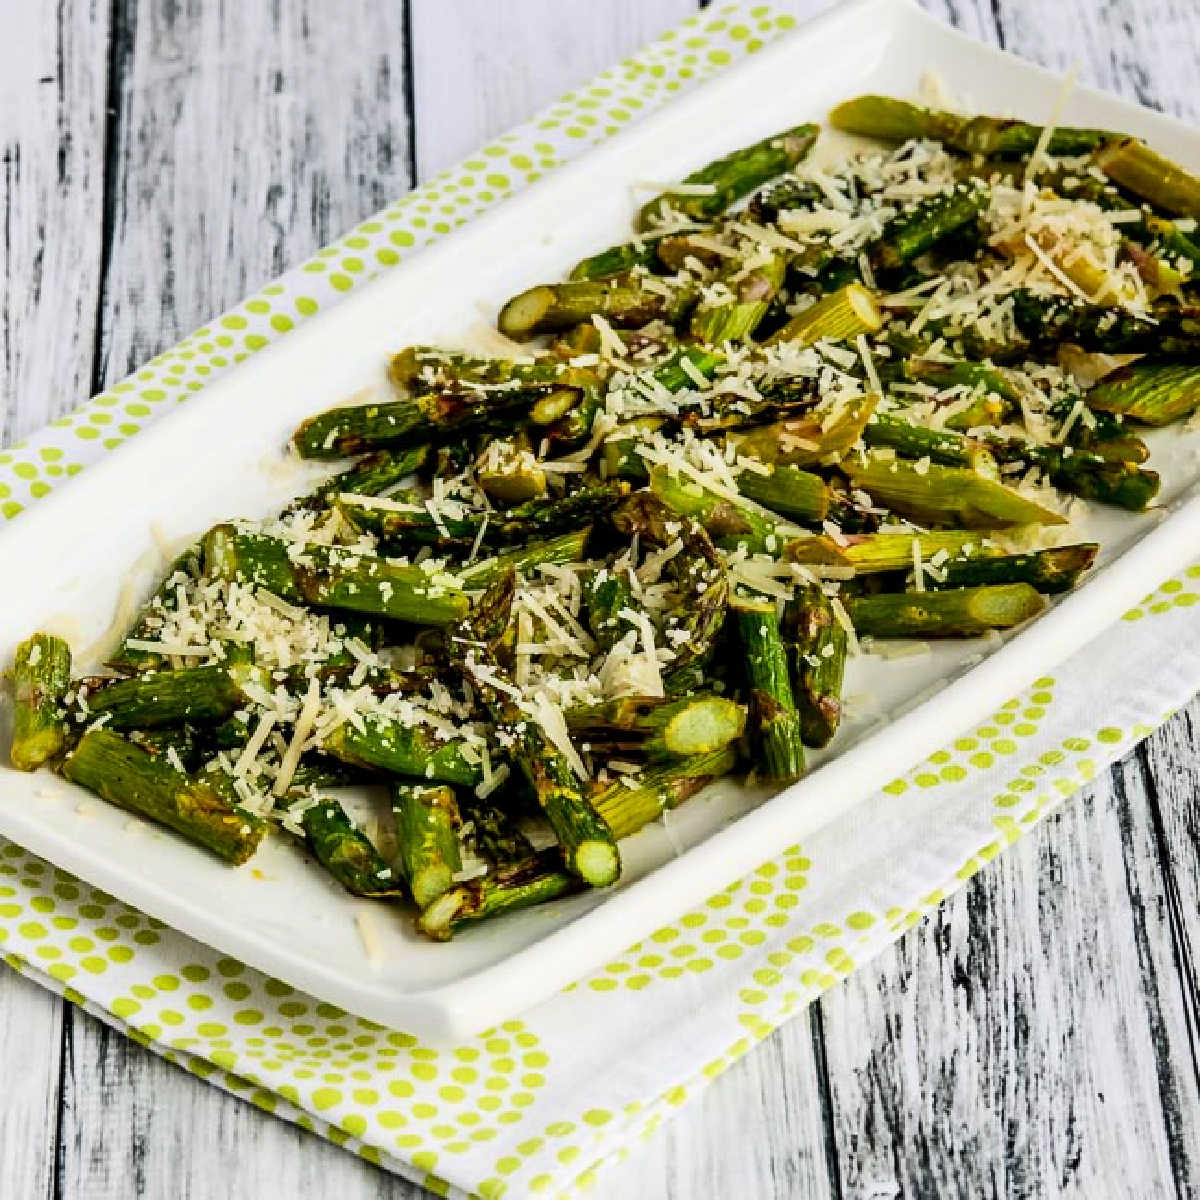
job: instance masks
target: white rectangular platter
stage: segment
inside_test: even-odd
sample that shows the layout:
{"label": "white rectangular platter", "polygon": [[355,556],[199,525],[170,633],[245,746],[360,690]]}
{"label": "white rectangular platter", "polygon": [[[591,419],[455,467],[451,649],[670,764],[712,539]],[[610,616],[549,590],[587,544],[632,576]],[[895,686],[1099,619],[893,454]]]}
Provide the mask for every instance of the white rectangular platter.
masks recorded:
{"label": "white rectangular platter", "polygon": [[[418,939],[403,908],[371,906],[383,951],[369,961],[354,920],[369,904],[346,896],[282,836],[272,839],[251,865],[238,871],[43,772],[31,777],[0,766],[0,833],[206,944],[356,1013],[432,1038],[462,1037],[510,1016],[581,976],[855,805],[1088,641],[1165,576],[1200,553],[1200,503],[1190,492],[1198,473],[1200,435],[1168,430],[1152,435],[1153,465],[1163,473],[1162,510],[1141,517],[1106,510],[1089,517],[1080,534],[1103,542],[1102,565],[1083,587],[984,659],[979,642],[943,646],[921,659],[856,658],[846,688],[856,702],[834,748],[804,780],[772,798],[725,781],[625,845],[626,877],[618,887],[481,924],[442,946]],[[641,180],[678,178],[714,156],[805,119],[821,120],[837,100],[868,90],[909,96],[931,68],[975,108],[1045,120],[1060,90],[1059,79],[948,30],[903,0],[860,0],[812,22],[370,284],[225,376],[0,532],[0,663],[34,629],[50,628],[67,636],[87,668],[134,586],[140,599],[163,566],[161,539],[186,539],[222,519],[269,514],[310,482],[283,454],[288,435],[301,418],[369,389],[384,389],[386,356],[411,341],[461,345],[481,317],[526,285],[559,277],[581,256],[626,236]],[[1131,131],[1192,166],[1200,166],[1196,133],[1173,121],[1084,89],[1071,96],[1062,121]],[[0,757],[6,762],[7,732],[0,717]]]}

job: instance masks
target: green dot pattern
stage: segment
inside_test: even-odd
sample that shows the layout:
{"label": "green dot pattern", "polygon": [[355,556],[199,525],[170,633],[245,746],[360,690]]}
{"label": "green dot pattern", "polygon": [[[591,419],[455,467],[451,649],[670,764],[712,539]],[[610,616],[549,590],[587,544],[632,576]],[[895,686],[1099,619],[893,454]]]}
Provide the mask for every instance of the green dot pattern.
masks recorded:
{"label": "green dot pattern", "polygon": [[[345,1012],[189,940],[11,843],[0,840],[0,948],[4,961],[192,1074],[443,1196],[455,1189],[485,1198],[574,1195],[588,1189],[601,1163],[621,1159],[778,1026],[902,934],[1185,701],[1179,685],[1145,683],[1098,707],[1093,668],[1068,662],[868,799],[848,818],[807,836],[528,1013],[457,1045],[432,1044]],[[0,521],[8,520],[238,363],[335,305],[342,296],[701,81],[773,40],[793,22],[763,5],[741,4],[707,10],[382,212],[67,417],[0,455]],[[1127,613],[1120,628],[1169,677],[1200,587],[1199,564],[1168,580]]]}

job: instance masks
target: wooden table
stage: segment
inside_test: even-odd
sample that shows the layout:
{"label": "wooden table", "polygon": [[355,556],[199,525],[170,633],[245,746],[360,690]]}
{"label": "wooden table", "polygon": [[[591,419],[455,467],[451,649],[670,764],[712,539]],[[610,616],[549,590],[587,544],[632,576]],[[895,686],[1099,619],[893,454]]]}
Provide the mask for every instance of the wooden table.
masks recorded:
{"label": "wooden table", "polygon": [[[0,45],[3,235],[0,245],[0,443],[18,438],[107,385],[367,214],[686,16],[696,0],[294,0],[277,4],[116,0],[13,4]],[[597,1188],[611,1197],[1179,1197],[1200,1194],[1200,799],[1195,704],[906,936],[749,1056]],[[0,981],[0,1197],[84,1198],[407,1197],[424,1193],[187,1075],[8,971]],[[974,35],[1059,69],[1078,63],[1081,80],[1193,120],[1200,120],[1200,4],[1195,0],[925,0],[930,8]],[[801,16],[823,7],[821,0],[775,0]]]}

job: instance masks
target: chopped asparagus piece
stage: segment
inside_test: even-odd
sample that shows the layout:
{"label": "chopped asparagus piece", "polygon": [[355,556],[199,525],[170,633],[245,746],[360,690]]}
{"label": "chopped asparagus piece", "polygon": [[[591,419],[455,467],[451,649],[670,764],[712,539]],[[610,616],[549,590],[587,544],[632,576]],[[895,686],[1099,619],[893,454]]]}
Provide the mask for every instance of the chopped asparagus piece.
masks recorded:
{"label": "chopped asparagus piece", "polygon": [[332,459],[379,449],[403,449],[421,441],[442,438],[480,428],[509,417],[515,409],[527,408],[539,397],[537,393],[518,388],[512,389],[447,391],[407,397],[397,400],[334,408],[307,419],[296,429],[292,441],[301,457],[311,459]]}
{"label": "chopped asparagus piece", "polygon": [[1072,590],[1083,573],[1092,565],[1099,548],[1095,542],[1048,549],[1027,554],[1003,555],[948,562],[942,569],[925,572],[925,587],[937,589],[958,588],[997,584],[1027,583],[1043,594],[1057,594]]}
{"label": "chopped asparagus piece", "polygon": [[390,489],[418,471],[429,462],[432,452],[430,445],[418,445],[395,453],[385,450],[378,450],[360,460],[349,470],[337,474],[313,491],[294,501],[285,512],[304,510],[329,508],[340,493],[373,496]]}
{"label": "chopped asparagus piece", "polygon": [[711,302],[702,300],[691,316],[690,334],[701,343],[718,344],[748,340],[765,316],[772,301],[782,285],[786,271],[786,260],[783,254],[775,254],[763,265],[747,270],[738,259],[718,279],[729,293],[728,299]]}
{"label": "chopped asparagus piece", "polygon": [[739,455],[757,459],[766,464],[801,466],[810,466],[839,461],[860,441],[879,397],[868,395],[845,404],[833,421],[826,428],[824,415],[819,412],[730,435],[730,440]]}
{"label": "chopped asparagus piece", "polygon": [[841,544],[826,536],[805,537],[789,543],[785,549],[785,555],[789,560],[804,564],[819,564],[852,567],[856,574],[862,575],[909,569],[916,554],[925,562],[942,553],[954,558],[983,556],[1000,552],[989,549],[980,533],[972,531],[943,530],[923,533],[882,533],[848,536]]}
{"label": "chopped asparagus piece", "polygon": [[1043,612],[1046,602],[1034,588],[1025,582],[929,592],[883,593],[847,598],[846,607],[857,634],[885,638],[972,637],[992,630],[1008,629]]}
{"label": "chopped asparagus piece", "polygon": [[199,577],[202,563],[201,543],[197,542],[191,545],[175,558],[154,594],[141,611],[118,651],[109,661],[109,665],[119,670],[140,669],[157,665],[163,661],[162,656],[130,646],[130,640],[154,640],[161,627],[163,617],[177,608],[180,587]]}
{"label": "chopped asparagus piece", "polygon": [[1156,207],[1178,216],[1200,218],[1200,177],[1155,151],[1138,139],[1127,137],[1112,140],[1101,147],[1095,157],[1096,165],[1111,179],[1120,186],[1148,201]]}
{"label": "chopped asparagus piece", "polygon": [[842,467],[855,486],[863,489],[878,502],[904,516],[921,523],[983,529],[994,529],[1027,524],[1057,525],[1067,523],[1062,515],[1002,484],[968,469],[948,467],[935,464],[915,464],[902,460],[871,457],[846,461]]}
{"label": "chopped asparagus piece", "polygon": [[870,248],[873,265],[882,270],[895,270],[908,264],[930,249],[938,242],[978,219],[988,203],[988,191],[977,183],[959,183],[952,191],[920,201],[894,218],[886,227],[883,236]]}
{"label": "chopped asparagus piece", "polygon": [[820,524],[829,514],[831,499],[830,488],[819,476],[795,467],[780,464],[764,474],[748,469],[737,477],[738,489],[744,496],[760,505],[795,521],[807,524]]}
{"label": "chopped asparagus piece", "polygon": [[636,267],[643,267],[653,270],[658,261],[659,238],[648,237],[637,241],[615,245],[582,260],[573,268],[569,276],[569,280],[601,280],[625,273]]}
{"label": "chopped asparagus piece", "polygon": [[1162,426],[1191,415],[1200,405],[1200,366],[1181,363],[1160,363],[1141,361],[1123,367],[1108,375],[1083,396],[1090,408],[1123,415],[1128,418],[1153,426]]}
{"label": "chopped asparagus piece", "polygon": [[531,787],[558,839],[566,868],[596,888],[614,883],[620,875],[620,857],[611,831],[587,799],[566,753],[558,746],[540,722],[524,714],[511,699],[494,685],[500,671],[493,648],[507,628],[515,578],[511,573],[490,585],[472,618],[463,622],[451,639],[452,650],[466,679],[470,680],[502,732],[502,738]]}
{"label": "chopped asparagus piece", "polygon": [[450,783],[473,788],[483,781],[483,773],[478,752],[472,753],[462,742],[441,740],[428,728],[406,724],[402,717],[392,717],[382,714],[368,714],[362,718],[361,728],[349,722],[338,727],[326,737],[323,747],[325,752],[344,762],[360,767],[413,778]]}
{"label": "chopped asparagus piece", "polygon": [[[937,140],[965,154],[1004,158],[1024,157],[1033,153],[1043,132],[1041,127],[1014,119],[983,116],[967,117],[923,107],[909,102],[879,95],[865,95],[840,103],[830,112],[829,119],[834,128],[861,135],[892,141],[915,139]],[[1059,126],[1051,134],[1045,153],[1055,156],[1074,156],[1088,153],[1100,146],[1110,135],[1103,131]]]}
{"label": "chopped asparagus piece", "polygon": [[845,630],[835,617],[831,604],[819,587],[810,585],[802,589],[784,611],[783,633],[791,669],[791,681],[800,721],[801,736],[805,745],[817,748],[825,747],[836,733],[842,714],[842,691],[848,638]]}
{"label": "chopped asparagus piece", "polygon": [[737,150],[686,176],[683,182],[691,187],[708,185],[712,190],[703,194],[664,193],[644,205],[637,218],[637,229],[651,231],[674,211],[696,221],[707,221],[721,214],[736,201],[774,177],[785,173],[807,157],[816,141],[819,130],[816,125],[806,123]]}
{"label": "chopped asparagus piece", "polygon": [[672,323],[681,320],[695,303],[696,295],[691,288],[649,289],[634,276],[623,275],[604,280],[582,280],[559,284],[545,284],[527,290],[510,299],[501,310],[497,319],[498,328],[504,335],[517,341],[524,341],[538,335],[568,329],[597,315],[603,317],[616,328],[638,327],[659,319]]}
{"label": "chopped asparagus piece", "polygon": [[147,672],[133,678],[114,681],[88,696],[88,710],[92,717],[107,716],[107,727],[121,731],[151,729],[184,723],[213,724],[221,722],[250,701],[243,686],[251,682],[269,691],[273,686],[268,672],[247,665],[235,664],[231,666],[206,666]]}
{"label": "chopped asparagus piece", "polygon": [[584,886],[579,877],[563,868],[561,855],[556,848],[539,852],[536,856],[450,888],[423,910],[417,920],[418,930],[435,941],[446,941],[462,925],[510,911],[544,903],[581,890]]}
{"label": "chopped asparagus piece", "polygon": [[541,564],[565,564],[583,561],[591,529],[589,525],[578,530],[540,541],[532,541],[523,546],[474,563],[461,569],[458,573],[462,586],[470,590],[482,590],[511,570],[519,574],[530,574]]}
{"label": "chopped asparagus piece", "polygon": [[515,817],[497,804],[471,796],[463,799],[459,806],[465,822],[471,826],[470,840],[478,854],[485,858],[495,867],[507,866],[533,856],[534,852],[532,845],[521,830]]}
{"label": "chopped asparagus piece", "polygon": [[593,802],[620,839],[631,836],[653,821],[693,796],[715,779],[730,773],[737,763],[737,755],[731,747],[722,747],[681,760],[648,768],[635,778],[633,786],[620,779],[606,786],[593,796]]}
{"label": "chopped asparagus piece", "polygon": [[380,854],[371,841],[359,830],[339,803],[329,798],[323,798],[303,811],[300,819],[308,846],[317,860],[342,887],[353,894],[370,898],[398,897],[404,895],[401,878]]}
{"label": "chopped asparagus piece", "polygon": [[759,773],[765,779],[778,782],[789,782],[799,778],[805,769],[799,716],[790,684],[788,662],[774,603],[738,599],[733,606],[736,627],[742,644],[750,690],[750,699]]}
{"label": "chopped asparagus piece", "polygon": [[70,684],[71,656],[69,646],[61,639],[51,634],[36,633],[17,647],[12,674],[14,705],[13,728],[10,757],[13,766],[22,771],[33,771],[46,764],[62,752],[68,741],[69,729],[64,710],[64,698]]}
{"label": "chopped asparagus piece", "polygon": [[583,582],[587,627],[601,650],[609,651],[631,630],[636,631],[640,626],[622,614],[633,607],[633,592],[629,571],[612,568],[604,568],[590,573]]}
{"label": "chopped asparagus piece", "polygon": [[766,346],[793,343],[803,346],[811,345],[821,340],[850,341],[859,335],[877,332],[882,326],[883,318],[873,293],[860,283],[851,283],[822,298],[790,319],[788,323],[766,340]]}
{"label": "chopped asparagus piece", "polygon": [[191,777],[111,731],[101,728],[86,732],[65,760],[61,771],[68,780],[92,791],[109,802],[163,824],[237,866],[245,862],[255,853],[267,830],[261,818],[227,803],[207,779]]}
{"label": "chopped asparagus piece", "polygon": [[745,708],[733,701],[710,693],[690,696],[676,700],[651,697],[629,697],[566,710],[567,728],[583,737],[594,750],[611,745],[632,750],[648,759],[686,758],[719,750],[742,736],[746,720]]}
{"label": "chopped asparagus piece", "polygon": [[392,806],[401,863],[415,902],[419,908],[424,909],[452,886],[455,874],[463,868],[457,832],[460,819],[454,793],[449,787],[396,783],[392,789]]}
{"label": "chopped asparagus piece", "polygon": [[904,457],[916,459],[928,458],[932,462],[948,466],[967,467],[990,477],[998,475],[996,461],[985,444],[948,430],[938,430],[915,424],[893,414],[877,412],[868,423],[863,434],[863,441],[871,448],[891,448]]}
{"label": "chopped asparagus piece", "polygon": [[341,548],[312,544],[300,546],[264,535],[240,532],[232,525],[215,526],[204,538],[205,571],[212,577],[257,585],[291,603],[343,609],[426,625],[447,625],[461,618],[468,609],[468,598],[444,575],[433,576],[419,566],[403,566]]}
{"label": "chopped asparagus piece", "polygon": [[695,519],[716,543],[727,547],[743,546],[752,553],[777,553],[787,541],[801,532],[795,525],[781,521],[768,511],[747,500],[730,500],[689,479],[673,476],[667,466],[657,466],[650,473],[650,487],[653,495],[674,512]]}

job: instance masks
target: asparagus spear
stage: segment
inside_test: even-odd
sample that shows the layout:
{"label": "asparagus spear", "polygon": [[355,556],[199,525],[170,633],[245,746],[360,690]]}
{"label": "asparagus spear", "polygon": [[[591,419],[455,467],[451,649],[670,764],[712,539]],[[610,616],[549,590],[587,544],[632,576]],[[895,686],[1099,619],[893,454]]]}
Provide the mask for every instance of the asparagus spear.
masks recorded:
{"label": "asparagus spear", "polygon": [[206,666],[147,672],[135,677],[110,683],[88,696],[88,710],[92,717],[107,716],[106,725],[120,731],[151,729],[182,724],[217,724],[250,701],[244,689],[249,682],[271,691],[272,685],[269,672],[244,664],[229,666]]}
{"label": "asparagus spear", "polygon": [[452,886],[454,875],[463,868],[457,833],[460,818],[454,794],[449,787],[397,783],[392,786],[392,806],[401,863],[415,902],[422,910]]}
{"label": "asparagus spear", "polygon": [[827,415],[818,412],[730,435],[729,439],[739,455],[757,459],[765,464],[801,466],[809,466],[839,461],[858,443],[874,411],[878,398],[874,395],[866,395],[856,400],[847,402],[833,420],[826,425]]}
{"label": "asparagus spear", "polygon": [[450,888],[423,910],[417,920],[417,930],[434,940],[445,941],[462,925],[510,911],[544,903],[581,890],[584,885],[580,878],[563,867],[561,854],[556,848],[540,851],[536,856]]}
{"label": "asparagus spear", "polygon": [[529,542],[525,545],[481,560],[462,569],[457,573],[462,586],[469,590],[481,590],[511,570],[519,574],[530,574],[541,564],[562,564],[583,562],[592,526],[588,525],[580,529],[551,538]]}
{"label": "asparagus spear", "polygon": [[407,723],[404,717],[380,713],[362,716],[361,727],[348,722],[338,727],[327,736],[322,747],[325,752],[344,762],[360,767],[413,778],[450,783],[472,788],[484,781],[478,752],[472,752],[463,742],[442,740],[431,729]]}
{"label": "asparagus spear", "polygon": [[633,786],[621,779],[607,785],[593,796],[593,803],[609,823],[618,838],[629,837],[696,794],[715,779],[730,773],[736,765],[737,756],[734,750],[727,746],[674,762],[658,765],[644,770],[635,780]]}
{"label": "asparagus spear", "polygon": [[848,639],[845,630],[835,617],[831,604],[820,587],[810,585],[803,588],[786,608],[782,627],[791,670],[790,676],[800,722],[801,737],[805,745],[817,748],[826,746],[836,733],[842,714],[842,690]]}
{"label": "asparagus spear", "polygon": [[1065,524],[1066,518],[1004,485],[968,469],[947,467],[936,464],[915,464],[898,459],[871,458],[846,460],[842,467],[854,485],[863,489],[877,501],[901,515],[924,524],[936,524],[983,529],[995,529],[1024,524]]}
{"label": "asparagus spear", "polygon": [[882,315],[873,293],[858,282],[849,284],[825,296],[790,319],[787,324],[768,338],[765,344],[770,346],[789,342],[807,346],[824,339],[835,341],[851,340],[860,334],[873,333],[881,328],[883,320]]}
{"label": "asparagus spear", "polygon": [[1200,178],[1180,165],[1157,153],[1139,139],[1126,137],[1111,140],[1104,144],[1095,155],[1096,165],[1114,182],[1148,201],[1156,207],[1180,216],[1200,219]]}
{"label": "asparagus spear", "polygon": [[882,593],[847,598],[845,607],[858,634],[884,638],[971,637],[996,629],[1007,629],[1039,614],[1045,607],[1045,600],[1031,585],[1021,582],[929,592]]}
{"label": "asparagus spear", "polygon": [[742,706],[729,699],[709,693],[672,700],[650,697],[628,697],[566,710],[567,728],[585,739],[594,750],[607,745],[630,748],[650,760],[665,758],[686,758],[722,749],[741,736],[745,728],[746,712]]}
{"label": "asparagus spear", "polygon": [[484,800],[471,796],[463,799],[459,806],[465,822],[470,825],[470,840],[476,852],[496,867],[508,865],[533,856],[534,849],[513,815],[490,799]]}
{"label": "asparagus spear", "polygon": [[730,500],[699,483],[673,476],[669,467],[659,465],[650,472],[650,488],[653,495],[674,512],[695,519],[718,544],[729,547],[742,546],[752,553],[777,553],[789,538],[800,534],[798,527],[782,521],[766,510],[747,500]]}
{"label": "asparagus spear", "polygon": [[285,514],[306,509],[322,509],[330,507],[339,494],[345,493],[368,496],[375,496],[393,487],[418,471],[429,462],[432,452],[430,445],[421,444],[396,453],[385,450],[375,451],[360,460],[349,470],[337,474],[311,492],[295,500],[284,510]]}
{"label": "asparagus spear", "polygon": [[255,853],[267,830],[264,822],[253,814],[227,803],[206,779],[190,777],[110,730],[101,728],[87,731],[63,762],[62,773],[68,780],[92,791],[105,800],[165,825],[237,866],[245,862]]}
{"label": "asparagus spear", "polygon": [[1191,415],[1200,405],[1200,366],[1181,363],[1161,363],[1140,361],[1121,368],[1106,377],[1083,396],[1090,408],[1112,413],[1119,413],[1130,419],[1154,426],[1161,426]]}
{"label": "asparagus spear", "polygon": [[821,564],[850,567],[860,576],[910,568],[916,554],[925,562],[943,552],[952,557],[978,557],[994,553],[979,532],[960,530],[941,530],[921,533],[879,533],[846,537],[842,545],[825,536],[806,537],[790,542],[785,549],[785,556],[791,561],[806,564]]}
{"label": "asparagus spear", "polygon": [[821,477],[795,467],[780,465],[763,474],[753,470],[744,471],[737,479],[739,491],[750,500],[786,517],[805,524],[820,524],[829,514],[831,499],[830,489]]}
{"label": "asparagus spear", "polygon": [[556,357],[545,354],[506,359],[445,351],[435,347],[417,345],[408,347],[393,356],[389,364],[389,379],[399,390],[413,394],[464,391],[474,389],[523,390],[531,397],[539,397],[562,388],[581,388],[593,385],[598,379],[593,371],[576,368]]}
{"label": "asparagus spear", "polygon": [[911,382],[926,383],[940,389],[968,387],[976,397],[973,404],[947,418],[945,425],[948,429],[962,431],[984,425],[1001,425],[1016,411],[1020,401],[1020,388],[1003,368],[967,360],[947,361],[918,358],[907,359],[900,367],[904,377]]}
{"label": "asparagus spear", "polygon": [[294,544],[259,534],[239,532],[234,525],[220,525],[211,530],[204,539],[204,565],[209,577],[246,583],[261,587],[288,602],[343,609],[426,625],[445,625],[461,618],[468,608],[468,598],[445,575],[431,575],[421,566],[403,566],[341,548],[312,544]]}
{"label": "asparagus spear", "polygon": [[500,730],[500,736],[535,793],[538,802],[556,834],[567,869],[596,888],[614,883],[620,875],[620,857],[611,831],[587,799],[566,753],[555,743],[541,723],[522,712],[512,699],[494,686],[500,672],[493,647],[503,635],[511,606],[514,578],[511,573],[490,586],[472,619],[464,621],[451,639],[452,650],[465,677],[470,680]]}
{"label": "asparagus spear", "polygon": [[329,798],[323,798],[303,811],[300,820],[308,845],[314,856],[336,881],[352,894],[370,898],[398,897],[404,895],[401,879],[368,838],[359,830],[339,803]]}
{"label": "asparagus spear", "polygon": [[637,229],[651,230],[668,218],[672,210],[696,221],[706,221],[721,214],[736,201],[767,181],[793,168],[808,155],[816,141],[819,131],[816,125],[806,123],[735,151],[688,175],[684,181],[685,185],[712,188],[702,194],[664,193],[644,205],[637,218]]}
{"label": "asparagus spear", "polygon": [[967,467],[992,477],[997,474],[996,462],[985,444],[949,430],[938,430],[915,424],[891,413],[876,412],[863,431],[863,441],[871,448],[891,448],[904,457],[916,459],[927,458],[933,462],[948,466]]}
{"label": "asparagus spear", "polygon": [[1095,453],[1077,450],[1073,447],[1038,445],[1017,439],[1001,440],[988,441],[1000,459],[1006,462],[1024,462],[1042,469],[1054,485],[1070,493],[1133,511],[1144,511],[1159,492],[1160,478],[1156,472],[1140,468],[1132,462],[1114,461]]}
{"label": "asparagus spear", "polygon": [[775,224],[782,212],[809,209],[826,203],[825,195],[815,183],[789,176],[766,185],[751,198],[746,210],[748,217],[758,224]]}
{"label": "asparagus spear", "polygon": [[[984,116],[966,117],[879,95],[864,95],[840,104],[831,111],[829,119],[834,128],[847,132],[894,141],[904,141],[915,138],[937,140],[965,154],[1004,158],[1028,156],[1033,153],[1043,132],[1041,127],[1013,119]],[[1045,152],[1056,157],[1086,154],[1103,144],[1110,135],[1100,130],[1059,126],[1053,130]]]}
{"label": "asparagus spear", "polygon": [[940,571],[925,571],[927,587],[937,589],[974,587],[981,585],[1027,583],[1041,593],[1054,594],[1070,591],[1075,587],[1080,577],[1092,564],[1098,551],[1097,543],[1084,543],[1075,545],[1053,548],[1028,554],[1001,555],[948,562]]}
{"label": "asparagus spear", "polygon": [[109,661],[109,665],[119,670],[139,669],[156,665],[162,661],[162,656],[128,645],[131,640],[153,640],[161,629],[165,615],[177,609],[179,590],[189,582],[199,577],[201,570],[201,543],[194,543],[177,556],[170,566],[152,597],[143,607],[118,651]]}
{"label": "asparagus spear", "polygon": [[895,270],[910,263],[945,238],[978,219],[988,203],[988,191],[977,183],[964,182],[955,185],[949,192],[933,196],[915,203],[888,223],[881,238],[872,245],[870,252],[871,263],[879,270]]}
{"label": "asparagus spear", "polygon": [[617,530],[628,535],[637,533],[644,543],[665,547],[673,544],[678,537],[683,549],[666,563],[664,571],[686,598],[682,611],[667,616],[667,636],[675,642],[672,672],[677,673],[708,660],[724,625],[729,591],[729,585],[723,562],[702,526],[691,519],[679,520],[669,507],[649,493],[640,492],[632,496],[612,517]]}
{"label": "asparagus spear", "polygon": [[589,573],[583,582],[587,626],[600,649],[609,651],[630,631],[639,627],[621,614],[632,609],[634,603],[629,571],[606,567]]}
{"label": "asparagus spear", "polygon": [[577,263],[569,275],[569,280],[599,280],[626,273],[636,267],[642,267],[653,270],[659,261],[658,256],[659,238],[647,237],[637,241],[614,245]]}
{"label": "asparagus spear", "polygon": [[[487,390],[473,389],[420,394],[386,402],[336,407],[304,420],[293,434],[292,442],[301,457],[311,459],[332,459],[379,449],[403,449],[425,440],[445,438],[508,418],[515,410],[528,408],[536,401],[546,399],[542,392],[516,388]],[[575,397],[577,389],[558,389]]]}
{"label": "asparagus spear", "polygon": [[744,653],[759,771],[762,777],[770,781],[789,782],[799,778],[805,769],[799,716],[790,683],[787,656],[774,603],[737,598],[733,603],[735,622]]}
{"label": "asparagus spear", "polygon": [[12,674],[14,702],[13,728],[10,755],[12,766],[24,771],[36,770],[61,753],[68,741],[69,728],[64,711],[64,698],[70,682],[71,656],[69,646],[61,639],[51,634],[36,633],[17,647]]}
{"label": "asparagus spear", "polygon": [[172,752],[175,760],[186,771],[193,771],[201,765],[203,755],[196,731],[189,725],[131,731],[128,736],[132,742],[157,757],[171,760]]}
{"label": "asparagus spear", "polygon": [[617,328],[642,326],[653,320],[664,320],[671,325],[684,318],[694,305],[697,293],[690,287],[661,285],[661,290],[648,288],[635,276],[620,275],[604,280],[579,280],[565,283],[540,285],[518,294],[504,305],[497,318],[498,327],[504,335],[516,341],[524,341],[538,335],[568,329],[599,314]]}
{"label": "asparagus spear", "polygon": [[719,276],[718,280],[729,294],[729,299],[710,302],[702,299],[691,316],[690,334],[699,341],[710,344],[741,341],[749,339],[766,314],[771,303],[783,283],[786,270],[786,260],[783,254],[777,253],[769,256],[765,262],[750,269],[736,261]]}
{"label": "asparagus spear", "polygon": [[1017,329],[1037,347],[1050,350],[1065,342],[1076,344],[1085,350],[1109,353],[1148,353],[1169,357],[1195,358],[1200,350],[1200,309],[1190,304],[1181,304],[1171,297],[1160,297],[1149,306],[1150,321],[1122,310],[1078,302],[1060,297],[1037,296],[1023,289],[1013,291],[1013,316]]}

